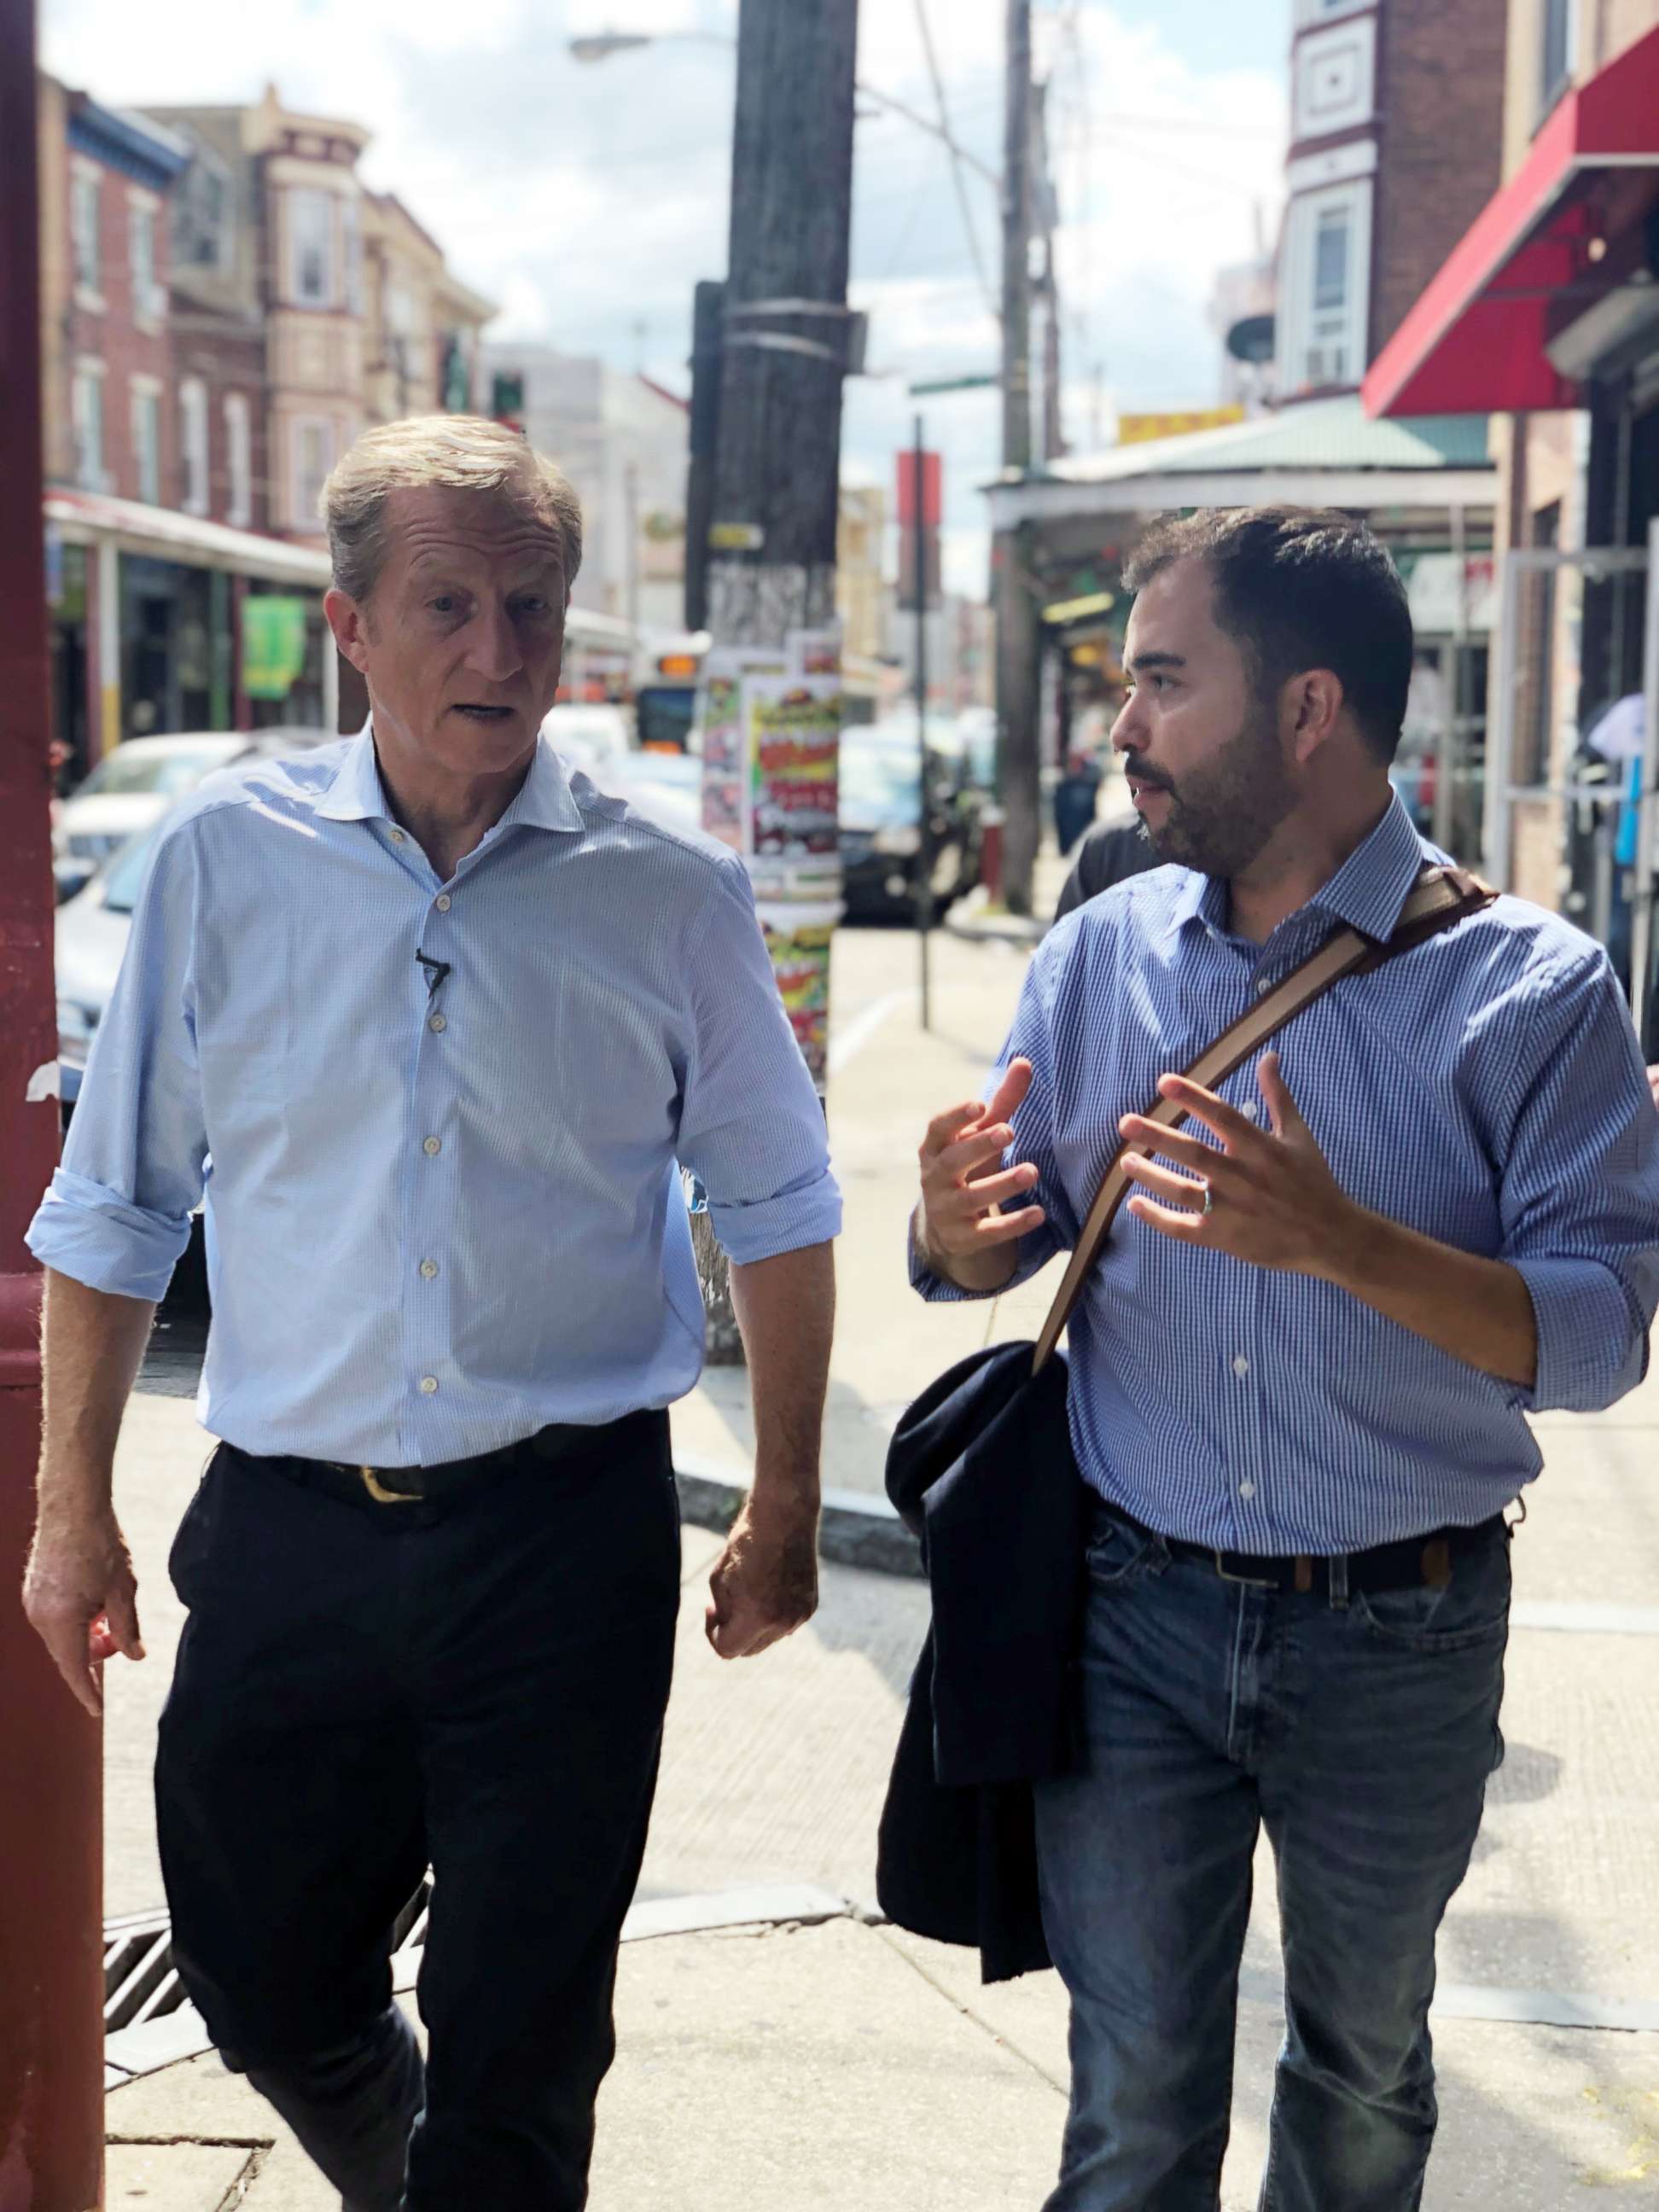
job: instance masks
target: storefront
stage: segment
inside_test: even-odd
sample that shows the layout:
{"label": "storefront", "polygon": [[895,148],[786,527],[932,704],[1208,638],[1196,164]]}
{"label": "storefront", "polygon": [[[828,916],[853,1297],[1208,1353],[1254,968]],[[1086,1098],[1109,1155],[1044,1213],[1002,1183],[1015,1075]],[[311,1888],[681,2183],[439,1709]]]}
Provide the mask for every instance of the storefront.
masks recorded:
{"label": "storefront", "polygon": [[70,783],[127,737],[172,732],[251,728],[273,724],[336,726],[338,663],[327,641],[321,599],[330,580],[330,562],[318,552],[168,510],[76,490],[52,489],[45,500],[53,676],[54,736],[69,752],[64,778]]}
{"label": "storefront", "polygon": [[1422,411],[1492,411],[1500,477],[1498,605],[1491,679],[1492,763],[1483,827],[1483,866],[1498,882],[1561,910],[1608,944],[1655,1048],[1653,909],[1659,826],[1659,28],[1560,99],[1537,131],[1522,163],[1480,215],[1370,372],[1362,395],[1372,416],[1408,422]]}

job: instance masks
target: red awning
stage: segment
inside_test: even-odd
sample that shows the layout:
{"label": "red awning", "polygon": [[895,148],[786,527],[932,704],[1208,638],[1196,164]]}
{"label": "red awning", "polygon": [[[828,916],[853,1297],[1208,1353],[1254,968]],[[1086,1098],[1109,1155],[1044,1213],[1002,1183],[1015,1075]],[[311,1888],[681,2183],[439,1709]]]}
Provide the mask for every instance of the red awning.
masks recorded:
{"label": "red awning", "polygon": [[1561,321],[1562,287],[1595,288],[1592,241],[1604,234],[1597,191],[1617,172],[1659,167],[1659,28],[1655,28],[1583,86],[1565,95],[1541,127],[1522,167],[1488,203],[1372,365],[1361,386],[1366,412],[1372,416],[1527,410],[1573,406],[1579,402],[1579,386],[1558,374],[1544,349]]}

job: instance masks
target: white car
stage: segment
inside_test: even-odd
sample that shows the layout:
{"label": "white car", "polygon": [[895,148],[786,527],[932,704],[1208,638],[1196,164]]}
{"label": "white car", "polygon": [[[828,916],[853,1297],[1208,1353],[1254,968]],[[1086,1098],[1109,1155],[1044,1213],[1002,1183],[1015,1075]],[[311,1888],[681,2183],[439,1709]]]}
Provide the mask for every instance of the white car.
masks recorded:
{"label": "white car", "polygon": [[106,755],[56,811],[52,833],[54,872],[59,900],[73,896],[107,860],[133,836],[149,827],[205,777],[255,750],[270,750],[270,741],[292,738],[295,746],[317,742],[325,733],[313,730],[266,730],[255,732],[217,732],[160,735],[128,739]]}
{"label": "white car", "polygon": [[587,774],[601,789],[611,790],[615,776],[623,772],[633,750],[630,721],[623,708],[605,703],[574,703],[554,706],[543,721],[543,733],[568,764]]}

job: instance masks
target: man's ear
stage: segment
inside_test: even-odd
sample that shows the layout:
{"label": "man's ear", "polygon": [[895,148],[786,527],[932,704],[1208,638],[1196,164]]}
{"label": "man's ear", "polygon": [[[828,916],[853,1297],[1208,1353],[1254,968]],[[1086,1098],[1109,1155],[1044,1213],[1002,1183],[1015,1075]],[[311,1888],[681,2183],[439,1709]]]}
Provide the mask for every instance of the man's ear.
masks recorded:
{"label": "man's ear", "polygon": [[325,592],[322,606],[339,652],[358,672],[366,673],[366,617],[360,604],[335,586]]}
{"label": "man's ear", "polygon": [[1305,766],[1334,734],[1344,708],[1345,695],[1341,681],[1332,671],[1317,669],[1298,674],[1289,680],[1285,695],[1291,744],[1297,763]]}

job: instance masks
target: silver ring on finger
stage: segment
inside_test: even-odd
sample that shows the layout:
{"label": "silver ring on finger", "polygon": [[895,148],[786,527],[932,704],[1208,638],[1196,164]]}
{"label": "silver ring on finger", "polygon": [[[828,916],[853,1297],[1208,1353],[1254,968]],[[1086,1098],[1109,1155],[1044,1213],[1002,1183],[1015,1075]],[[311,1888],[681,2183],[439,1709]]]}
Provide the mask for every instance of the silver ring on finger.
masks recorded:
{"label": "silver ring on finger", "polygon": [[1201,1179],[1201,1186],[1203,1192],[1203,1203],[1200,1210],[1201,1217],[1208,1217],[1215,1211],[1213,1188],[1208,1179]]}

